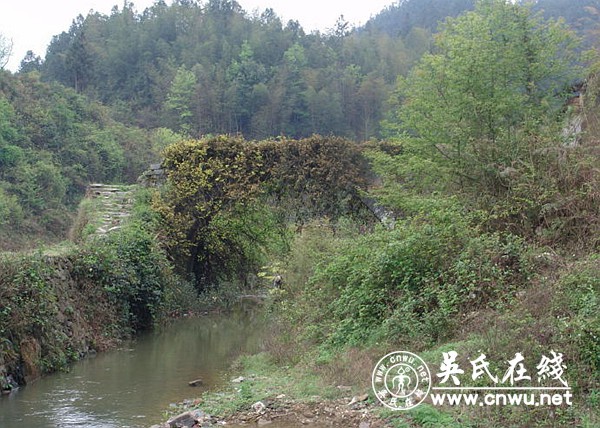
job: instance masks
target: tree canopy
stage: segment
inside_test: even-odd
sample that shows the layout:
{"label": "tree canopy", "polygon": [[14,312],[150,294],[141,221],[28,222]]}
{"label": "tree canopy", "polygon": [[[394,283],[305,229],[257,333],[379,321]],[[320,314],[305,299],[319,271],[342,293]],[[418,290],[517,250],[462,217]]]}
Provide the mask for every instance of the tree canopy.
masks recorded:
{"label": "tree canopy", "polygon": [[353,31],[347,22],[340,21],[337,27],[326,33],[305,34],[297,21],[282,22],[271,8],[255,15],[247,13],[234,1],[211,0],[206,2],[175,1],[171,6],[160,1],[140,14],[127,1],[122,8],[115,7],[109,16],[98,13],[77,17],[70,29],[53,38],[41,68],[43,79],[60,82],[117,109],[122,120],[147,127],[168,127],[175,131],[183,131],[193,137],[209,134],[240,133],[249,138],[262,138],[281,135],[296,138],[318,133],[325,135],[331,133],[359,140],[379,137],[379,122],[383,116],[387,90],[392,87],[398,74],[404,74],[427,47],[428,36],[413,32],[406,40],[382,33]]}
{"label": "tree canopy", "polygon": [[488,183],[492,187],[498,185],[507,169],[514,168],[531,148],[531,136],[541,134],[555,126],[566,99],[571,93],[570,85],[579,77],[575,59],[576,38],[561,22],[545,21],[533,15],[529,9],[506,0],[482,0],[477,3],[475,10],[454,19],[448,19],[436,39],[434,52],[424,56],[402,85],[401,94],[402,101],[396,113],[400,128],[413,137],[428,156],[451,170],[455,180],[462,185]]}

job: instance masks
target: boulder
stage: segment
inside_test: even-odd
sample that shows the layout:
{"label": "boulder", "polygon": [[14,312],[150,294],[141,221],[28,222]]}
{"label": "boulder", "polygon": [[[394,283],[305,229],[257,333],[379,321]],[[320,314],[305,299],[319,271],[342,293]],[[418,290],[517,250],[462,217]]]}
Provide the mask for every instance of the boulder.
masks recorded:
{"label": "boulder", "polygon": [[171,428],[190,428],[194,426],[198,422],[196,414],[194,412],[188,411],[175,416],[167,421],[168,426]]}
{"label": "boulder", "polygon": [[203,384],[203,380],[201,379],[198,379],[188,382],[188,385],[192,387],[195,387]]}
{"label": "boulder", "polygon": [[251,407],[254,412],[259,413],[259,414],[264,412],[266,408],[266,405],[261,401],[257,401],[259,402],[254,403]]}
{"label": "boulder", "polygon": [[348,404],[349,405],[351,405],[360,402],[366,401],[368,398],[368,394],[362,394],[364,395],[354,396],[352,399]]}

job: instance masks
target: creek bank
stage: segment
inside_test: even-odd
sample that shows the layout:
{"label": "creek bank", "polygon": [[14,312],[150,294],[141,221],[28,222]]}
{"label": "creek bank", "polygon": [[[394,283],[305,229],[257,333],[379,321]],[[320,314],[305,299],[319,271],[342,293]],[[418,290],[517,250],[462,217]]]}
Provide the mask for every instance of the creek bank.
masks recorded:
{"label": "creek bank", "polygon": [[130,186],[111,186],[95,184],[89,187],[87,197],[82,201],[72,233],[74,242],[50,253],[41,249],[36,252],[0,254],[0,388],[5,391],[14,390],[16,385],[25,385],[45,374],[64,369],[71,363],[89,354],[114,348],[120,343],[165,322],[169,318],[197,309],[197,295],[192,285],[179,277],[157,239],[158,219],[150,210],[151,195],[148,191]]}
{"label": "creek bank", "polygon": [[[320,401],[319,397],[313,397],[313,401],[307,402],[299,402],[282,394],[255,403],[247,409],[241,410],[231,415],[223,417],[212,416],[199,409],[187,410],[171,418],[165,423],[153,426],[150,428],[169,428],[198,427],[206,428],[220,426],[268,426],[274,423],[292,427],[301,426],[360,428],[382,428],[386,426],[386,421],[377,414],[381,407],[358,396],[324,400]],[[202,400],[188,400],[180,404],[180,408],[201,406]]]}
{"label": "creek bank", "polygon": [[271,426],[279,428],[293,428],[306,426],[317,427],[372,428],[386,427],[386,417],[383,407],[369,395],[367,385],[336,384],[335,380],[327,380],[311,366],[298,365],[288,366],[274,360],[270,354],[264,352],[253,355],[245,355],[237,359],[231,367],[228,378],[216,389],[207,391],[197,398],[185,400],[181,403],[173,404],[169,410],[171,418],[167,421],[152,427],[154,428],[208,427],[225,426],[237,427],[250,426]]}
{"label": "creek bank", "polygon": [[68,364],[91,353],[112,348],[130,333],[118,320],[122,319],[121,308],[113,304],[112,297],[102,288],[95,285],[80,269],[74,254],[51,257],[41,254],[3,257],[0,264],[1,271],[0,285],[4,290],[0,296],[0,337],[2,345],[0,349],[0,379],[6,391],[36,380],[43,374],[64,368]]}

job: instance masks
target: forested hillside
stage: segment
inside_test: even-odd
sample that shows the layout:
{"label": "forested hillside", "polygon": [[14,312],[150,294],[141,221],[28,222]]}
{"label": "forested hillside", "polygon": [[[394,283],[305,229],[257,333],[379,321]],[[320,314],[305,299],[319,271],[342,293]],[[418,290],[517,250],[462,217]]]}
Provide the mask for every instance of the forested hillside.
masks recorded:
{"label": "forested hillside", "polygon": [[410,32],[412,28],[417,27],[427,30],[430,34],[436,31],[439,23],[443,21],[448,17],[454,17],[463,13],[468,10],[472,10],[476,0],[401,0],[388,7],[372,18],[365,24],[364,29],[368,31],[374,31],[383,32],[392,36],[400,36],[404,37]]}
{"label": "forested hillside", "polygon": [[[365,24],[364,29],[371,31],[380,31],[393,36],[405,37],[413,28],[418,27],[434,33],[438,28],[438,24],[448,17],[454,17],[474,8],[475,0],[401,0],[385,9]],[[540,13],[547,19],[554,19],[563,18],[569,26],[585,40],[584,46],[590,48],[598,39],[600,4],[597,0],[519,0],[518,3],[531,7],[533,12]]]}
{"label": "forested hillside", "polygon": [[56,83],[44,83],[37,72],[14,75],[0,70],[0,248],[13,249],[35,245],[29,241],[63,238],[70,225],[73,212],[90,182],[133,182],[149,163],[158,158],[157,139],[160,131],[149,132],[124,125],[112,119],[108,109],[71,89]]}
{"label": "forested hillside", "polygon": [[[222,133],[240,133],[249,138],[261,138],[277,135],[305,137],[315,133],[340,135],[361,141],[381,137],[380,123],[388,109],[387,101],[397,77],[406,75],[417,59],[431,48],[431,34],[436,31],[438,22],[473,8],[473,0],[405,0],[387,8],[361,28],[353,28],[342,19],[328,32],[306,34],[297,21],[284,22],[269,8],[256,16],[244,11],[237,2],[228,0],[190,1],[176,1],[169,5],[162,1],[143,11],[137,11],[133,3],[126,3],[120,8],[116,6],[109,15],[94,13],[76,18],[69,30],[54,37],[43,61],[31,54],[23,60],[22,70],[40,69],[43,80],[59,82],[114,108],[122,121],[147,128],[164,127],[193,136]],[[590,0],[576,2],[541,0],[533,3],[533,11],[543,11],[546,18],[564,16],[568,24],[587,39],[589,47],[597,32],[597,2]]]}
{"label": "forested hillside", "polygon": [[277,135],[304,137],[313,133],[332,134],[363,140],[379,136],[379,122],[383,116],[388,93],[398,75],[405,75],[412,65],[429,47],[429,33],[416,27],[401,38],[378,32],[357,32],[341,19],[331,32],[306,34],[296,20],[284,23],[270,8],[256,17],[247,13],[233,0],[210,0],[206,2],[176,1],[169,7],[162,1],[140,13],[128,2],[121,8],[115,7],[109,16],[96,13],[77,18],[69,30],[55,37],[50,45],[44,62],[39,66],[44,80],[57,81],[117,109],[124,120],[145,127],[167,126],[174,130],[195,136],[211,133],[241,133],[251,139]]}

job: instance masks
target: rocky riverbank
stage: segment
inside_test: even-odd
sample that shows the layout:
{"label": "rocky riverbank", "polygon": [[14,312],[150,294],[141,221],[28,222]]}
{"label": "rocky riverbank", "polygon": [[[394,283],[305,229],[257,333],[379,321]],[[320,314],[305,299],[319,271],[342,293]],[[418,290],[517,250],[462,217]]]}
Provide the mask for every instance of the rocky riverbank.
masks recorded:
{"label": "rocky riverbank", "polygon": [[214,427],[219,426],[268,426],[274,424],[278,426],[295,427],[305,426],[320,427],[367,428],[378,428],[386,426],[386,421],[378,415],[379,406],[368,400],[368,395],[322,400],[318,397],[313,397],[315,401],[301,402],[289,398],[284,394],[256,402],[247,408],[225,417],[212,416],[198,409],[202,404],[201,400],[192,400],[179,404],[183,408],[189,407],[194,409],[185,411],[171,418],[164,423],[150,428]]}
{"label": "rocky riverbank", "polygon": [[169,420],[151,428],[211,427],[222,426],[240,427],[247,426],[271,426],[279,428],[313,427],[376,428],[388,426],[386,420],[386,411],[370,394],[368,385],[353,385],[339,384],[325,379],[310,367],[284,366],[276,362],[266,353],[242,357],[235,363],[230,372],[232,377],[226,380],[219,389],[204,392],[200,397],[172,405],[169,411],[172,416]]}

